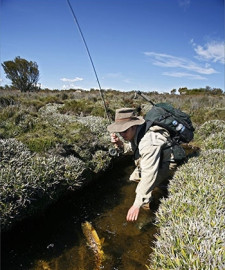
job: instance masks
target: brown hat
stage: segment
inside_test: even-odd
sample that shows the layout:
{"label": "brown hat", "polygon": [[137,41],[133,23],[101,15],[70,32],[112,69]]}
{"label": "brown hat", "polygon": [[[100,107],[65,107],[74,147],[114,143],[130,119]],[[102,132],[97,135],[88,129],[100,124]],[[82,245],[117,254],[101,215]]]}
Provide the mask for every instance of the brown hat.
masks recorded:
{"label": "brown hat", "polygon": [[110,124],[107,128],[109,132],[123,132],[132,126],[139,125],[143,124],[145,121],[142,117],[135,116],[135,112],[133,108],[122,108],[116,110],[115,121],[114,123]]}

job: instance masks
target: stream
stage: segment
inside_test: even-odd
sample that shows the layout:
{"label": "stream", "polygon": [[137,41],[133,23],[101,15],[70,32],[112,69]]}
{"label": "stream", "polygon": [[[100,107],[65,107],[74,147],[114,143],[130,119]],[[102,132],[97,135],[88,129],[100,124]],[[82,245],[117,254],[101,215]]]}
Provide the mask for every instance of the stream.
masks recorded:
{"label": "stream", "polygon": [[[138,221],[133,223],[126,222],[126,214],[134,199],[136,184],[128,181],[129,176],[134,168],[131,161],[124,161],[120,166],[116,165],[109,171],[79,192],[75,192],[53,205],[43,214],[38,217],[27,220],[20,223],[12,230],[2,235],[2,245],[1,270],[94,270],[102,269],[107,270],[136,270],[149,269],[145,266],[150,264],[149,257],[157,229],[154,225],[154,213],[150,210],[141,209]],[[104,254],[104,259],[99,266],[96,264],[95,255],[92,248],[87,244],[87,240],[80,225],[87,220],[96,231],[101,241],[101,247]]]}

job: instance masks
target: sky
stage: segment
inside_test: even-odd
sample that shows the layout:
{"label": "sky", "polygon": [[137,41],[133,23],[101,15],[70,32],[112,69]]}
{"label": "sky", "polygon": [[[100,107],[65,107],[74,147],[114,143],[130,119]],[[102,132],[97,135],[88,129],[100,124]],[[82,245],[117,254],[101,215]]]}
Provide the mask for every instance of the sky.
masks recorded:
{"label": "sky", "polygon": [[[189,89],[209,87],[225,90],[224,71],[225,58],[224,21],[224,0],[219,0],[0,0],[0,62],[14,60],[17,56],[37,63],[40,73],[39,82],[42,88],[57,89],[62,90],[71,88],[88,90],[92,88],[99,89],[97,77],[102,89],[111,89],[123,91],[140,90],[145,92],[156,91],[161,93],[184,87]],[[68,1],[70,2],[85,40],[96,71],[96,76],[77,24],[68,5]],[[6,77],[2,66],[0,72],[0,82],[2,86],[12,83]]]}

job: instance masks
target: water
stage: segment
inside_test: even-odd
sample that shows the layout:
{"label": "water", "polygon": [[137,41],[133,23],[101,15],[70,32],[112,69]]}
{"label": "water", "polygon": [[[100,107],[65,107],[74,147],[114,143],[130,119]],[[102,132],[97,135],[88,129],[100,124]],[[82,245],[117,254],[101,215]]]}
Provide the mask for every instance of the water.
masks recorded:
{"label": "water", "polygon": [[[134,167],[125,163],[118,167],[118,165],[88,187],[83,189],[81,193],[74,193],[53,206],[44,214],[36,218],[21,223],[9,233],[2,235],[2,270],[17,270],[21,269],[38,270],[65,270],[91,270],[96,269],[113,270],[140,270],[148,268],[144,265],[149,265],[149,256],[154,239],[154,234],[158,231],[153,223],[154,217],[154,213],[149,210],[147,211],[142,209],[137,222],[129,223],[126,220],[126,214],[134,199],[136,184],[127,181]],[[93,226],[101,240],[103,250],[105,259],[100,266],[96,266],[94,251],[87,245],[87,241],[81,229],[81,224],[85,221],[89,221]]]}

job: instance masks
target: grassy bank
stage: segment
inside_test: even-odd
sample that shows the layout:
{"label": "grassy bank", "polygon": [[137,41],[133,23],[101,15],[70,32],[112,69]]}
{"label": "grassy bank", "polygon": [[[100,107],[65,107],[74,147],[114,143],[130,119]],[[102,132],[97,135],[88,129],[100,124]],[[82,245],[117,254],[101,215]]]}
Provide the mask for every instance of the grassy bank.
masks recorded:
{"label": "grassy bank", "polygon": [[[110,145],[110,138],[106,128],[108,121],[106,120],[101,98],[98,90],[82,91],[45,91],[26,93],[10,90],[1,90],[0,95],[0,184],[1,200],[0,209],[2,220],[2,230],[8,229],[17,221],[44,210],[50,204],[55,201],[69,190],[79,188],[86,184],[92,177],[108,168],[111,160],[108,154],[108,149]],[[225,95],[201,95],[193,96],[147,93],[148,97],[154,102],[168,102],[190,114],[197,132],[196,140],[192,143],[204,148],[201,139],[205,139],[212,148],[223,147],[224,142],[214,139],[212,131],[215,127],[215,123],[204,124],[207,120],[225,119]],[[121,107],[141,107],[143,116],[149,108],[149,103],[141,98],[134,99],[134,91],[122,92],[108,89],[104,94],[110,117],[114,118],[115,109]],[[218,130],[220,137],[224,138],[224,130]]]}
{"label": "grassy bank", "polygon": [[45,210],[48,206],[56,201],[71,190],[75,190],[84,186],[93,178],[101,172],[106,170],[111,162],[111,158],[108,154],[109,136],[105,131],[107,122],[103,117],[89,115],[80,117],[74,114],[68,114],[60,113],[58,109],[62,107],[61,104],[54,104],[50,103],[40,108],[35,114],[22,105],[9,105],[1,109],[1,118],[0,127],[1,131],[0,148],[0,182],[1,200],[0,204],[1,222],[1,229],[4,231],[9,229],[18,221],[30,216],[35,215]]}
{"label": "grassy bank", "polygon": [[225,242],[225,219],[224,215],[225,207],[225,191],[224,187],[225,163],[225,121],[216,121],[207,122],[199,128],[197,135],[197,140],[203,149],[198,157],[193,157],[185,164],[180,166],[171,182],[169,188],[169,197],[163,200],[157,213],[157,224],[160,228],[160,233],[157,237],[154,250],[151,256],[151,263],[148,269],[225,269],[225,252],[224,248]]}

